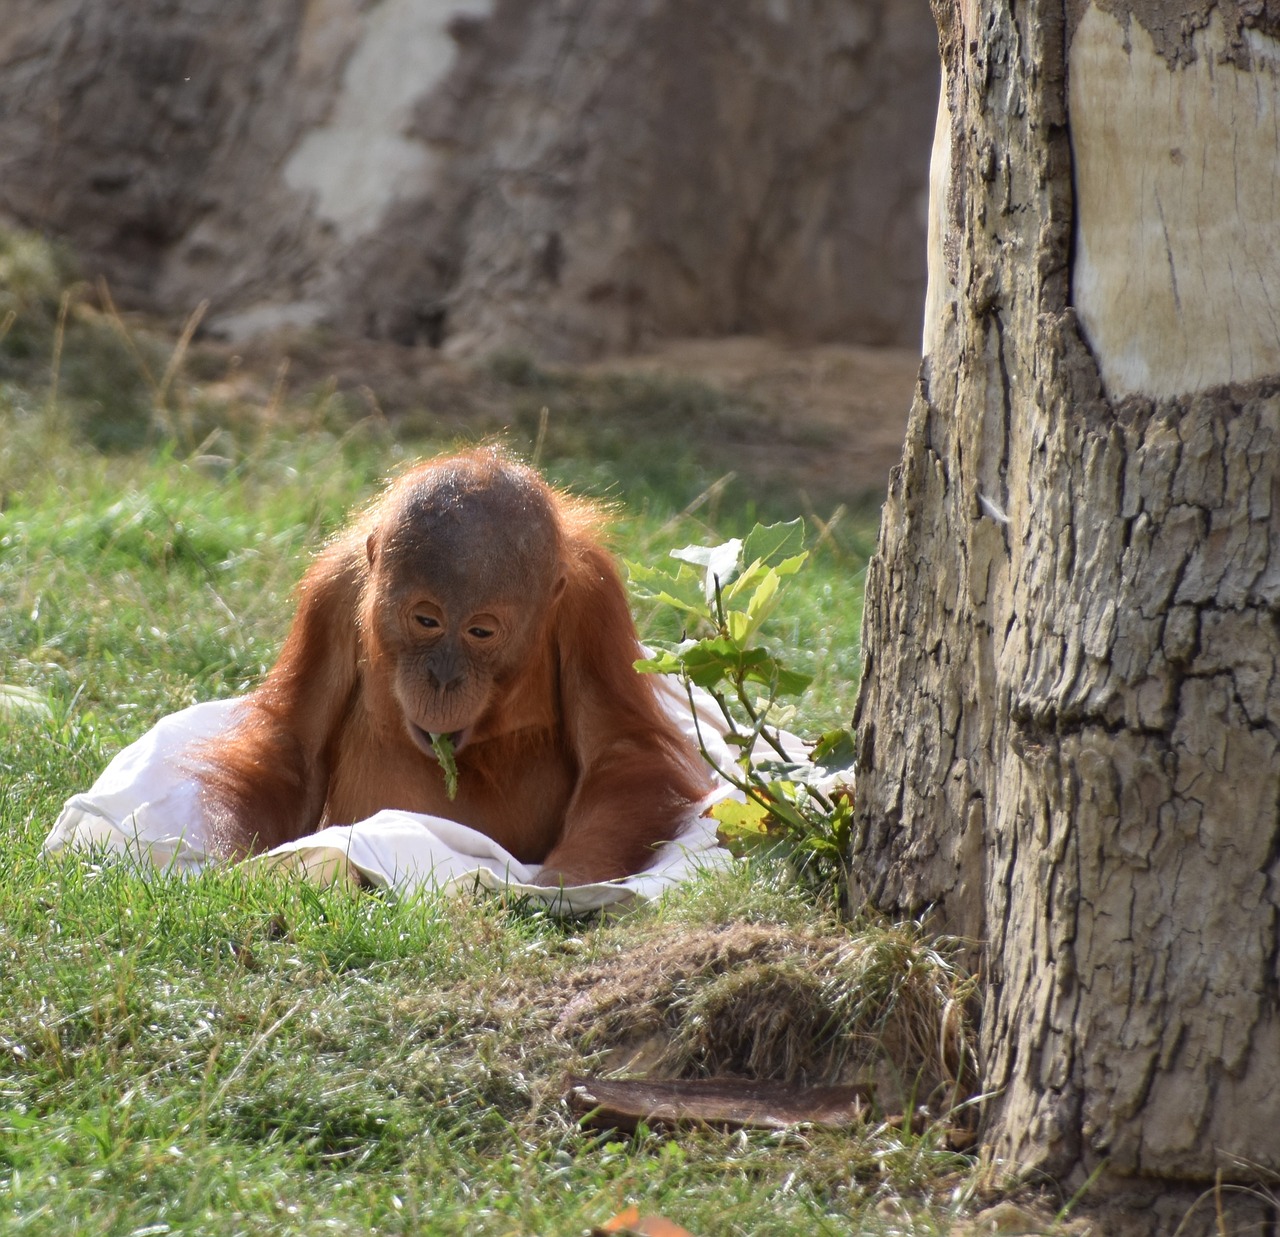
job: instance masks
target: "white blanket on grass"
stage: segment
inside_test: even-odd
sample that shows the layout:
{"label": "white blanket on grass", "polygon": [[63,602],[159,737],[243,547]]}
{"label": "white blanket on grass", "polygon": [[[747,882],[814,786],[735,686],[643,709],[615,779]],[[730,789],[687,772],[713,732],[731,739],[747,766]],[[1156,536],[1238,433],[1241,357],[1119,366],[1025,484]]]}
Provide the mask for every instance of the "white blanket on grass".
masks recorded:
{"label": "white blanket on grass", "polygon": [[[579,914],[658,894],[705,868],[726,866],[732,859],[717,843],[715,821],[704,814],[717,800],[742,796],[717,776],[715,788],[693,809],[679,837],[659,847],[649,868],[622,881],[552,889],[532,884],[540,867],[519,862],[489,837],[453,820],[405,811],[388,809],[350,826],[332,826],[270,851],[269,856],[305,869],[338,859],[372,885],[409,893],[427,887],[449,890],[484,888],[539,901],[556,913]],[[237,699],[201,703],[167,717],[114,758],[90,789],[69,799],[44,843],[45,854],[69,848],[114,852],[165,870],[192,873],[217,860],[207,850],[207,825],[196,784],[180,760],[193,743],[213,737],[232,722]],[[725,769],[734,760],[716,724],[713,703],[701,693],[696,724],[708,753]],[[686,734],[695,734],[695,719],[687,701],[667,682],[654,680],[659,698]]]}

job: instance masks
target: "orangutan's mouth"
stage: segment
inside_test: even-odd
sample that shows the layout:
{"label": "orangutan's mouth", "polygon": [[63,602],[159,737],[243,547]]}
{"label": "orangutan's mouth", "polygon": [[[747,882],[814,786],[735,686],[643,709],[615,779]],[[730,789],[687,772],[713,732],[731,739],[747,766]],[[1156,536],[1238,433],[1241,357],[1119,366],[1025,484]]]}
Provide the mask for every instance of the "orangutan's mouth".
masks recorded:
{"label": "orangutan's mouth", "polygon": [[[410,723],[411,736],[420,748],[434,759],[437,759],[433,733],[414,723]],[[462,729],[441,734],[442,737],[448,740],[455,755],[465,747],[470,738],[471,728],[467,727]]]}

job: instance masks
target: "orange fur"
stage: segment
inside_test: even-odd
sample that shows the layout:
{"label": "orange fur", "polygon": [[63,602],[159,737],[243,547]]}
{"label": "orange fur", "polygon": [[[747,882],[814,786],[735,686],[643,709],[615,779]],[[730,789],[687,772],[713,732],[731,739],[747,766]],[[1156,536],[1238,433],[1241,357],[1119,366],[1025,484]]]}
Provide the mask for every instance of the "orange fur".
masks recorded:
{"label": "orange fur", "polygon": [[[707,771],[632,664],[640,652],[623,585],[599,539],[600,513],[592,505],[556,492],[532,471],[487,448],[427,462],[405,474],[317,559],[302,582],[297,613],[275,668],[247,699],[235,727],[194,753],[216,851],[232,858],[306,835],[322,825],[351,823],[388,807],[449,817],[487,833],[522,861],[545,863],[545,883],[598,881],[628,875],[648,866],[654,846],[673,837],[708,787]],[[458,797],[448,800],[441,769],[425,745],[428,734],[444,731],[457,738]]]}

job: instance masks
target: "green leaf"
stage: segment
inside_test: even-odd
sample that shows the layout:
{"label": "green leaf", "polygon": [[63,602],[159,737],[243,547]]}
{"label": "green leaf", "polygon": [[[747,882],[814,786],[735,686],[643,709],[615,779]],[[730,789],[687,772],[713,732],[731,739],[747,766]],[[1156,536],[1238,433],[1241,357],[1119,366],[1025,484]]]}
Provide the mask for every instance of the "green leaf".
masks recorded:
{"label": "green leaf", "polygon": [[658,650],[653,657],[640,659],[633,663],[636,670],[645,673],[678,673],[682,668],[682,661],[677,655],[667,650]]}
{"label": "green leaf", "polygon": [[781,792],[782,783],[773,783],[764,790],[769,801],[767,807],[770,814],[783,822],[792,829],[802,834],[810,832],[809,824],[802,813],[784,798]]}
{"label": "green leaf", "polygon": [[771,570],[762,560],[757,559],[752,561],[736,576],[731,585],[722,589],[722,598],[727,603],[734,601],[749,590],[755,587],[761,578]]}
{"label": "green leaf", "polygon": [[785,668],[764,649],[754,649],[748,651],[740,660],[743,677],[748,681],[759,683],[769,688],[773,694],[782,696],[803,694],[814,676]]}
{"label": "green leaf", "polygon": [[857,755],[853,733],[845,727],[825,732],[820,736],[811,753],[814,764],[837,769],[846,768],[852,765]]}
{"label": "green leaf", "polygon": [[780,576],[788,576],[796,574],[809,558],[808,550],[794,556],[787,558],[776,564],[773,568]]}
{"label": "green leaf", "polygon": [[769,569],[753,593],[740,623],[736,627],[731,623],[731,633],[739,643],[744,643],[753,637],[776,607],[781,580],[776,570]]}
{"label": "green leaf", "polygon": [[794,575],[807,560],[808,556],[807,551],[793,557],[785,559],[773,566],[766,565],[763,560],[754,560],[740,573],[729,588],[722,590],[722,597],[726,603],[733,602],[749,590],[758,587],[759,583],[771,576],[780,577]]}
{"label": "green leaf", "polygon": [[652,595],[652,599],[667,605],[684,613],[698,617],[710,619],[710,613],[706,605],[696,601],[687,601],[666,591],[662,591]]}
{"label": "green leaf", "polygon": [[444,776],[447,797],[451,801],[456,798],[458,786],[458,772],[455,760],[453,743],[448,733],[430,734],[432,748],[441,767]]}
{"label": "green leaf", "polygon": [[794,555],[803,550],[805,531],[804,521],[798,518],[793,521],[764,526],[757,524],[748,535],[742,548],[743,560],[750,563],[758,559],[765,562],[787,555]]}
{"label": "green leaf", "polygon": [[647,583],[656,580],[665,580],[669,578],[669,574],[654,567],[627,559],[622,559],[625,567],[629,581],[633,583]]}
{"label": "green leaf", "polygon": [[770,570],[753,593],[747,608],[747,614],[752,620],[757,626],[764,615],[771,609],[780,587],[781,580],[777,570]]}
{"label": "green leaf", "polygon": [[710,606],[703,596],[702,572],[686,565],[673,572],[627,563],[632,595],[639,601],[651,601],[670,606],[686,614],[710,621],[712,617]]}
{"label": "green leaf", "polygon": [[777,672],[776,685],[777,694],[783,696],[802,695],[813,681],[814,675],[779,667]]}
{"label": "green leaf", "polygon": [[728,641],[718,639],[701,642],[680,654],[683,670],[698,687],[713,688],[725,678],[730,678],[738,668],[738,659],[736,651]]}

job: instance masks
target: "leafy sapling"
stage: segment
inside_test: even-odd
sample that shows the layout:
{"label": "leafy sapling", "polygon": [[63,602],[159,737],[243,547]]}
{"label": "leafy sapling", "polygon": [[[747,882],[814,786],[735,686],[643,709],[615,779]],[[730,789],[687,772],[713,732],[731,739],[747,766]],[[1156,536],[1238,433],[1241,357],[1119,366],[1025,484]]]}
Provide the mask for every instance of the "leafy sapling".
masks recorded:
{"label": "leafy sapling", "polygon": [[760,642],[761,630],[780,602],[785,581],[806,563],[803,520],[754,528],[748,536],[711,547],[691,546],[671,551],[672,568],[627,563],[633,589],[639,598],[664,604],[679,612],[686,638],[664,646],[636,664],[639,670],[675,675],[683,684],[693,707],[695,686],[708,692],[723,718],[725,742],[738,753],[730,768],[723,768],[710,753],[695,709],[700,750],[719,773],[745,795],[746,803],[725,800],[713,809],[722,840],[738,853],[755,846],[783,843],[810,877],[838,881],[845,875],[852,809],[851,785],[829,771],[852,764],[853,736],[844,728],[821,735],[807,757],[781,729],[795,709],[782,699],[803,695],[813,676],[787,666],[780,657]]}

